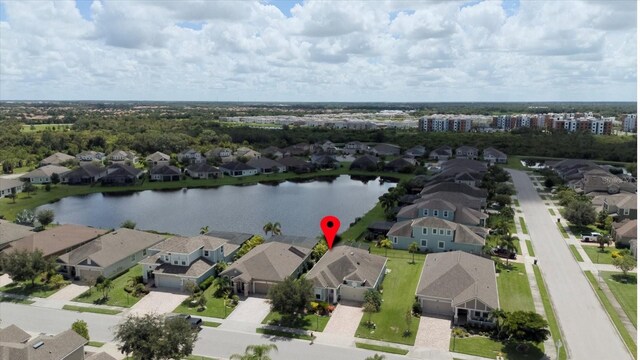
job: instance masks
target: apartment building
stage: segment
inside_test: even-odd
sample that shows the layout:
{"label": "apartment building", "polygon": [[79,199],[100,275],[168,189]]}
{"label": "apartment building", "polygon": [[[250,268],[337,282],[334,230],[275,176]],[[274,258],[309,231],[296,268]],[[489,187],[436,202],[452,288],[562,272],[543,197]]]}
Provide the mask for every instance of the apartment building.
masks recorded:
{"label": "apartment building", "polygon": [[464,118],[442,117],[424,117],[419,120],[418,127],[419,131],[430,132],[468,132],[471,130],[472,120],[471,118]]}

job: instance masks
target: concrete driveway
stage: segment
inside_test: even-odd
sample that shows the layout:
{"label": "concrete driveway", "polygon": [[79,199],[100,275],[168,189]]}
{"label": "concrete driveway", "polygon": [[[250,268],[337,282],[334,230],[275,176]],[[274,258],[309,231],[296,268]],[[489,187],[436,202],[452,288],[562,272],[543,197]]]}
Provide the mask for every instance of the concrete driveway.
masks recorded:
{"label": "concrete driveway", "polygon": [[353,337],[360,323],[363,314],[361,306],[358,304],[339,303],[333,313],[323,332],[345,337]]}
{"label": "concrete driveway", "polygon": [[8,274],[4,274],[0,276],[0,287],[3,287],[12,283],[13,282],[11,278],[10,278]]}
{"label": "concrete driveway", "polygon": [[163,314],[171,312],[185,300],[188,296],[182,293],[176,293],[160,291],[152,291],[141,299],[141,300],[131,307],[130,314],[141,315],[151,313]]}
{"label": "concrete driveway", "polygon": [[451,318],[428,316],[422,316],[420,319],[420,323],[416,337],[415,346],[418,347],[425,347],[448,351],[451,337]]}
{"label": "concrete driveway", "polygon": [[70,301],[72,300],[86,291],[89,290],[89,286],[84,285],[80,285],[72,283],[61,289],[47,298],[50,300],[57,300]]}
{"label": "concrete driveway", "polygon": [[244,300],[239,302],[237,306],[227,318],[227,320],[254,324],[261,324],[262,320],[270,313],[270,305],[267,299],[254,297],[249,297]]}

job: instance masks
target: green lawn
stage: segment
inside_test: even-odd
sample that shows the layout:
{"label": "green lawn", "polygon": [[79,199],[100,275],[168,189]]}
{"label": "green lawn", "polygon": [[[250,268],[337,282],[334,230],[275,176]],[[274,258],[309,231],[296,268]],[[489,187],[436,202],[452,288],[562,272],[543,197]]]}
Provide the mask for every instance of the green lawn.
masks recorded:
{"label": "green lawn", "polygon": [[[371,321],[376,324],[376,330],[371,330],[365,324],[368,319],[367,315],[363,316],[362,320],[356,332],[356,337],[413,345],[419,323],[418,317],[413,319],[410,329],[410,336],[403,336],[407,326],[404,319],[405,313],[410,310],[414,301],[414,295],[420,276],[425,258],[425,254],[415,254],[415,264],[411,264],[411,254],[403,250],[389,250],[387,267],[390,271],[383,281],[383,302],[380,312],[371,315]],[[372,248],[372,253],[385,254],[383,249]]]}
{"label": "green lawn", "polygon": [[85,307],[70,305],[64,305],[63,308],[65,310],[80,312],[86,312],[111,315],[119,314],[121,311],[117,310],[98,308],[89,307]]}
{"label": "green lawn", "polygon": [[311,340],[312,338],[310,335],[294,333],[285,331],[274,330],[261,328],[256,328],[256,332],[261,334],[280,337],[284,337],[305,340]]}
{"label": "green lawn", "polygon": [[15,298],[3,296],[0,296],[0,303],[7,302],[19,304],[23,304],[28,305],[32,304],[36,301],[29,300],[27,299]]}
{"label": "green lawn", "polygon": [[402,355],[406,355],[408,352],[408,350],[393,347],[376,345],[359,342],[356,342],[356,347],[359,348],[375,351],[383,352]]}
{"label": "green lawn", "polygon": [[516,344],[512,343],[505,344],[501,342],[482,336],[470,336],[465,338],[452,338],[450,341],[450,351],[460,353],[495,359],[499,353],[502,353],[505,359],[514,360],[539,360],[544,357],[544,352],[540,349],[544,346],[540,343],[538,347],[534,346],[530,346],[526,352],[520,352],[516,350]]}
{"label": "green lawn", "polygon": [[508,267],[499,260],[496,263],[496,268],[499,273],[497,279],[497,283],[500,303],[500,307],[506,311],[515,311],[519,310],[526,311],[535,311],[532,295],[524,264],[510,262]]}
{"label": "green lawn", "polygon": [[583,262],[584,260],[578,251],[576,246],[572,244],[570,245],[570,249],[573,255],[578,262]]}
{"label": "green lawn", "polygon": [[[564,342],[556,317],[546,286],[544,282],[540,271],[537,266],[533,266],[536,282],[538,286],[543,304],[547,321],[549,325],[549,329],[554,342],[560,341]],[[567,360],[566,346],[560,347],[560,352],[558,355],[559,360]]]}
{"label": "green lawn", "polygon": [[596,232],[603,234],[607,232],[606,231],[592,224],[587,226],[579,226],[571,224],[568,225],[569,229],[574,236],[578,238],[581,238],[583,233],[587,233]]}
{"label": "green lawn", "polygon": [[622,273],[614,272],[599,272],[609,287],[611,291],[633,325],[637,328],[637,274],[628,274],[626,278]]}
{"label": "green lawn", "polygon": [[386,172],[351,171],[347,162],[338,169],[318,171],[306,174],[295,174],[291,172],[275,174],[264,174],[240,178],[228,177],[217,179],[194,179],[188,178],[184,180],[172,182],[152,182],[148,181],[130,186],[109,186],[103,187],[99,185],[92,186],[86,185],[65,185],[59,184],[52,187],[50,192],[45,191],[43,186],[37,186],[38,192],[30,197],[24,193],[18,194],[15,204],[12,199],[4,198],[0,199],[0,214],[4,215],[6,219],[13,220],[18,212],[26,208],[32,209],[44,204],[51,203],[67,196],[80,195],[102,192],[115,192],[172,189],[218,187],[224,185],[256,184],[265,181],[285,181],[291,179],[308,179],[321,176],[356,175],[365,176],[381,176],[400,180],[411,178],[415,175]]}
{"label": "green lawn", "polygon": [[277,312],[272,311],[263,319],[262,324],[274,325],[278,326],[308,330],[313,331],[322,332],[329,320],[329,316],[320,316],[313,314],[309,314],[305,316],[305,317],[294,322],[283,322],[281,314]]}
{"label": "green lawn", "polygon": [[517,198],[513,200],[513,204],[518,207],[520,206],[519,200]]}
{"label": "green lawn", "polygon": [[380,203],[378,201],[375,206],[370,210],[356,223],[340,235],[343,241],[353,240],[357,241],[361,239],[366,230],[367,226],[371,224],[372,222],[380,220],[385,220],[385,216],[384,211]]}
{"label": "green lawn", "polygon": [[524,234],[528,234],[528,230],[524,219],[523,217],[519,217],[519,220],[521,228]]}
{"label": "green lawn", "polygon": [[218,327],[222,324],[218,322],[207,321],[203,321],[202,324],[202,326],[211,327]]}
{"label": "green lawn", "polygon": [[569,239],[570,238],[568,234],[563,226],[560,222],[556,222],[558,228],[562,235],[565,239]]}
{"label": "green lawn", "polygon": [[72,124],[32,124],[34,125],[28,124],[23,124],[22,127],[21,131],[24,132],[39,132],[48,129],[62,132],[65,129],[70,128],[74,125]]}
{"label": "green lawn", "polygon": [[198,311],[198,307],[190,307],[188,303],[186,302],[178,306],[173,312],[178,313],[190,314],[192,315],[219,318],[225,318],[233,311],[235,307],[231,306],[230,301],[226,300],[226,307],[223,307],[224,300],[221,298],[217,298],[213,296],[216,286],[212,285],[203,293],[207,300],[207,303],[204,311]]}
{"label": "green lawn", "polygon": [[510,168],[518,170],[527,170],[530,168],[524,167],[520,161],[521,161],[522,157],[520,156],[509,156],[506,164],[499,164],[499,166]]}
{"label": "green lawn", "polygon": [[557,216],[556,215],[555,211],[551,208],[548,208],[549,213],[553,216]]}
{"label": "green lawn", "polygon": [[58,288],[55,288],[49,285],[44,283],[41,277],[38,277],[35,282],[35,286],[31,286],[31,281],[23,282],[14,282],[0,288],[0,292],[3,292],[16,295],[30,296],[35,297],[46,298],[58,291],[68,284],[68,283]]}
{"label": "green lawn", "polygon": [[86,344],[89,346],[95,347],[97,348],[101,347],[106,344],[104,342],[94,341],[90,341]]}
{"label": "green lawn", "polygon": [[529,240],[525,240],[526,246],[530,257],[531,256],[535,256],[535,253],[532,244],[533,243]]}
{"label": "green lawn", "polygon": [[582,247],[593,263],[604,264],[612,264],[612,260],[611,253],[616,249],[607,247],[604,248],[604,252],[602,252],[600,248],[596,246],[588,246],[586,245]]}
{"label": "green lawn", "polygon": [[600,287],[594,275],[589,271],[585,271],[585,274],[592,286],[598,297],[600,301],[612,320],[613,324],[617,329],[626,345],[635,358],[637,359],[637,346],[633,337],[631,337],[621,320],[613,306],[610,302],[606,296],[604,292]]}
{"label": "green lawn", "polygon": [[130,307],[139,301],[141,298],[133,296],[125,291],[125,287],[128,283],[129,279],[138,276],[142,275],[142,265],[137,265],[112,280],[112,288],[109,292],[107,300],[102,299],[102,292],[92,288],[74,299],[74,301],[88,303],[100,304],[124,307]]}

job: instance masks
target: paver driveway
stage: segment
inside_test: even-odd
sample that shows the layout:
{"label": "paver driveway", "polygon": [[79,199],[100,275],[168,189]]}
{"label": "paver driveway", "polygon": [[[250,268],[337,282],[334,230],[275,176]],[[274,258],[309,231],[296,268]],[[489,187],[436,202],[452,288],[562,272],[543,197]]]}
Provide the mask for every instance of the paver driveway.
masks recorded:
{"label": "paver driveway", "polygon": [[89,286],[83,285],[74,284],[72,283],[53,294],[47,299],[52,300],[59,300],[70,301],[88,290],[89,290]]}
{"label": "paver driveway", "polygon": [[227,320],[256,324],[260,324],[265,317],[270,313],[270,306],[267,299],[254,297],[249,297],[244,300],[239,302],[238,306],[233,311],[227,318]]}
{"label": "paver driveway", "polygon": [[420,319],[420,323],[416,337],[415,346],[418,347],[425,347],[448,351],[451,337],[451,319],[446,317],[422,316]]}
{"label": "paver driveway", "polygon": [[163,314],[171,312],[185,300],[188,296],[184,294],[160,291],[152,291],[141,299],[141,300],[131,307],[130,314],[141,315],[151,313]]}
{"label": "paver driveway", "polygon": [[360,323],[363,314],[361,306],[359,304],[339,303],[331,315],[331,317],[325,328],[324,333],[328,333],[333,335],[337,335],[347,337],[353,337]]}

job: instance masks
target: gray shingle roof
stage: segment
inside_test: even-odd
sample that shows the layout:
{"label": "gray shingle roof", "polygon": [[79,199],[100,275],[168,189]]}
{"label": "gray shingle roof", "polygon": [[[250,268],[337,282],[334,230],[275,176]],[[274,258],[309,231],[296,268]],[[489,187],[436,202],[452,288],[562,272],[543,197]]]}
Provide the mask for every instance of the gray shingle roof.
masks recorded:
{"label": "gray shingle roof", "polygon": [[49,164],[58,165],[63,162],[76,159],[75,158],[75,157],[63,153],[57,152],[47,157],[39,162],[42,164],[47,165]]}
{"label": "gray shingle roof", "polygon": [[314,286],[336,288],[346,280],[358,281],[363,282],[365,286],[370,287],[376,286],[376,282],[384,268],[387,260],[385,257],[371,254],[366,250],[354,248],[347,246],[337,246],[327,252],[306,275],[307,279],[313,282]]}
{"label": "gray shingle roof", "polygon": [[486,198],[488,194],[487,190],[478,188],[477,187],[462,183],[448,182],[442,182],[430,185],[423,188],[420,194],[424,195],[441,191],[458,192],[475,197],[480,198]]}
{"label": "gray shingle roof", "polygon": [[108,232],[106,230],[98,229],[79,225],[66,224],[28,235],[18,240],[11,243],[8,251],[21,250],[33,251],[37,249],[41,250],[45,256],[55,254],[85,243]]}
{"label": "gray shingle roof", "polygon": [[[73,330],[67,330],[63,332],[53,336],[42,335],[32,339],[26,343],[18,343],[4,342],[0,343],[0,358],[14,360],[61,360],[65,359],[73,352],[84,346],[88,341]],[[37,343],[40,346],[34,347]]]}
{"label": "gray shingle roof", "polygon": [[17,326],[12,324],[5,328],[0,330],[0,342],[18,343],[22,343],[28,341],[32,336]]}
{"label": "gray shingle roof", "polygon": [[26,236],[32,234],[32,228],[30,227],[12,223],[8,221],[0,219],[0,248],[11,242]]}
{"label": "gray shingle roof", "polygon": [[471,300],[477,299],[493,309],[499,308],[499,304],[494,264],[493,260],[459,251],[454,252],[434,253],[427,256],[415,295],[451,299],[453,307]]}
{"label": "gray shingle roof", "polygon": [[278,242],[269,242],[257,246],[248,253],[236,261],[220,274],[222,276],[228,276],[233,279],[239,276],[246,281],[260,280],[274,282],[278,282],[282,281],[293,273],[308,257],[311,251],[310,249],[306,248]]}
{"label": "gray shingle roof", "polygon": [[25,174],[20,177],[22,179],[28,179],[34,177],[50,177],[55,173],[61,175],[71,170],[70,169],[62,166],[54,165],[46,165]]}
{"label": "gray shingle roof", "polygon": [[255,168],[244,163],[238,161],[234,161],[221,165],[220,168],[223,169],[230,171],[234,171],[251,170],[255,169]]}
{"label": "gray shingle roof", "polygon": [[274,160],[272,160],[268,158],[253,158],[248,161],[247,164],[248,165],[254,168],[261,169],[271,169],[275,167],[279,168],[284,166],[284,165]]}
{"label": "gray shingle roof", "polygon": [[[445,229],[450,229],[454,231],[453,241],[457,243],[483,245],[485,244],[485,239],[477,234],[467,226],[459,224],[443,219],[432,217],[423,217],[399,222],[397,222],[386,235],[391,236],[412,237],[412,228],[417,227],[424,228],[422,227]],[[428,237],[430,235],[424,235],[424,236]]]}
{"label": "gray shingle roof", "polygon": [[163,164],[156,166],[150,170],[150,174],[153,175],[180,175],[181,173],[180,169],[174,166]]}

